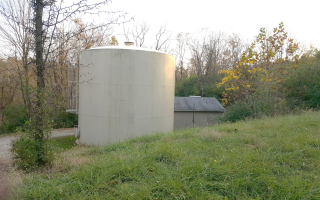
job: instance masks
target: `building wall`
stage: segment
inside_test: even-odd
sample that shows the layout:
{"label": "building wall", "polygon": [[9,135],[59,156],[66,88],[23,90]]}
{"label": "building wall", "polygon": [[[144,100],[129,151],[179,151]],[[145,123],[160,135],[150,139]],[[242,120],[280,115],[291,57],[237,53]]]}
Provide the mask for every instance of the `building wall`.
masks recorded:
{"label": "building wall", "polygon": [[[210,112],[194,112],[194,126],[206,126],[211,125],[217,122],[218,118],[224,113]],[[185,128],[193,127],[193,112],[188,112],[184,111],[184,112],[175,111],[174,114],[174,129],[178,129]]]}

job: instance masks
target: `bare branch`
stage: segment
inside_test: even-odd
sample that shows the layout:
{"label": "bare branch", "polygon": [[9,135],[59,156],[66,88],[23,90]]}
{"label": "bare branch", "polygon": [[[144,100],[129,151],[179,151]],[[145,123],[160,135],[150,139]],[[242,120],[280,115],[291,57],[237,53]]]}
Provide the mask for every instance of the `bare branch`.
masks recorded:
{"label": "bare branch", "polygon": [[156,38],[155,49],[161,51],[165,51],[165,53],[168,49],[170,44],[171,35],[171,31],[168,31],[166,28],[166,23],[164,26],[160,26],[160,27],[157,33],[156,34]]}

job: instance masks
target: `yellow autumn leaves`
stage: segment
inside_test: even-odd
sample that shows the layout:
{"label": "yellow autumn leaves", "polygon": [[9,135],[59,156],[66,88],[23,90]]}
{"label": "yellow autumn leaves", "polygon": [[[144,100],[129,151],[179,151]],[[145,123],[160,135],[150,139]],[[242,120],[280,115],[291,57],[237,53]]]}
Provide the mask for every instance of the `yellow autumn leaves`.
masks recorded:
{"label": "yellow autumn leaves", "polygon": [[274,29],[273,33],[269,37],[264,28],[260,29],[260,33],[257,38],[246,51],[241,56],[241,58],[237,64],[231,69],[219,71],[226,76],[220,81],[222,82],[216,85],[219,87],[223,87],[224,89],[222,101],[226,105],[232,101],[240,100],[253,93],[257,90],[272,90],[277,90],[277,84],[281,82],[283,78],[287,73],[286,69],[288,65],[294,66],[299,59],[305,55],[300,56],[298,53],[299,48],[298,43],[294,43],[293,39],[289,38],[287,32],[285,32],[283,23],[280,23],[278,27]]}

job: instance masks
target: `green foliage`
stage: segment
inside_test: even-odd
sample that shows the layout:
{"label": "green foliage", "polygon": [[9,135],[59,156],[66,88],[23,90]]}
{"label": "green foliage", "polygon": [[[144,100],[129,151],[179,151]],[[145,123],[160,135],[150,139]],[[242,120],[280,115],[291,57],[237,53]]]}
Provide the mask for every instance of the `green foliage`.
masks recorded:
{"label": "green foliage", "polygon": [[[52,170],[28,175],[18,189],[13,192],[12,199],[320,199],[320,173],[320,139],[319,130],[320,112],[310,112],[301,115],[272,118],[242,122],[221,124],[211,127],[180,130],[172,133],[152,135],[125,141],[103,147],[79,147],[79,157],[74,157],[77,161],[84,159],[88,161],[80,166],[71,166],[65,162]],[[76,148],[69,152],[71,156],[76,156]],[[64,159],[55,161],[61,164]]]}
{"label": "green foliage", "polygon": [[25,107],[23,105],[9,104],[3,111],[3,116],[4,118],[3,123],[0,127],[0,134],[4,134],[14,132],[17,128],[18,127],[23,126],[26,120],[27,120],[27,116]]}
{"label": "green foliage", "polygon": [[288,107],[286,99],[283,97],[282,99],[279,94],[278,96],[268,95],[268,92],[264,90],[258,91],[258,89],[255,93],[250,96],[247,96],[243,101],[239,101],[232,103],[227,107],[227,111],[221,119],[221,121],[227,122],[225,121],[234,122],[250,118],[262,118],[268,116],[282,115],[296,112],[296,109],[291,109]]}
{"label": "green foliage", "polygon": [[24,131],[25,135],[20,136],[15,140],[12,143],[13,148],[12,149],[13,157],[19,168],[27,170],[33,169],[50,163],[54,155],[49,147],[48,138],[49,140],[54,124],[54,120],[57,116],[62,107],[58,100],[50,94],[44,90],[38,90],[36,94],[37,94],[37,99],[35,108],[33,108],[30,114],[30,118],[25,122],[23,127],[21,127],[20,132]]}
{"label": "green foliage", "polygon": [[[53,158],[53,152],[51,147],[48,143],[43,140],[36,140],[32,137],[29,136],[31,135],[22,135],[16,139],[12,141],[12,146],[11,151],[16,164],[17,164],[18,169],[27,170],[27,171],[35,169],[38,167],[37,161],[39,160],[43,160],[46,164],[50,164],[52,162]],[[39,153],[39,152],[43,152],[44,153]]]}
{"label": "green foliage", "polygon": [[53,128],[72,127],[77,123],[77,115],[65,112],[61,103],[54,98],[49,94],[44,91],[40,93],[39,101],[40,99],[40,105],[33,109],[30,117],[27,121],[25,117],[25,112],[24,107],[17,105],[9,105],[4,112],[6,126],[14,127],[6,130],[11,133],[18,127],[20,133],[24,132],[25,134],[12,141],[12,150],[13,157],[19,169],[30,170],[40,167],[42,165],[46,165],[50,164],[54,156],[52,146],[52,142],[48,141]]}
{"label": "green foliage", "polygon": [[212,73],[205,77],[198,78],[197,75],[193,75],[188,78],[184,79],[176,84],[175,91],[175,96],[183,97],[194,96],[202,96],[202,87],[203,89],[203,97],[215,97],[219,99],[220,99],[222,95],[223,89],[217,87],[217,84],[221,79],[219,75],[214,73]]}
{"label": "green foliage", "polygon": [[[204,79],[203,81],[204,83],[202,87],[204,92],[203,93],[203,97],[214,97],[218,99],[221,99],[222,97],[223,89],[218,87],[217,86],[217,82],[218,84],[221,80],[221,75],[219,74],[214,73],[211,73],[206,76],[207,77],[202,78]],[[200,94],[199,96],[201,96]]]}
{"label": "green foliage", "polygon": [[[5,108],[3,112],[4,118],[4,122],[0,127],[0,134],[4,134],[11,133],[17,130],[18,127],[23,127],[28,119],[26,113],[25,107],[22,105],[10,104]],[[51,117],[49,118],[53,118],[53,124],[51,121],[50,124],[52,124],[52,128],[71,128],[78,124],[78,115],[73,113],[68,113],[63,109],[58,109],[58,111],[56,111],[48,113]]]}
{"label": "green foliage", "polygon": [[54,119],[54,124],[53,128],[72,128],[76,125],[78,125],[78,115],[73,113],[68,113],[64,110],[61,110],[56,119]]}
{"label": "green foliage", "polygon": [[180,82],[176,83],[175,92],[175,96],[183,97],[192,96],[197,96],[201,95],[201,90],[198,85],[198,77],[195,75],[188,77]]}
{"label": "green foliage", "polygon": [[[70,136],[51,139],[47,141],[41,140],[36,140],[29,135],[25,134],[12,141],[12,146],[11,151],[12,153],[18,168],[23,170],[30,171],[38,168],[37,161],[40,160],[45,160],[46,165],[50,165],[54,158],[54,152],[59,152],[71,149],[76,145],[75,142],[76,138],[74,136]],[[43,148],[44,154],[39,154],[40,148]],[[38,157],[41,156],[41,158]]]}
{"label": "green foliage", "polygon": [[288,99],[289,104],[292,108],[296,107],[303,108],[320,108],[320,52],[318,51],[315,56],[303,59],[303,62],[300,63],[297,70],[292,70],[290,76],[284,81],[282,86],[285,93]]}

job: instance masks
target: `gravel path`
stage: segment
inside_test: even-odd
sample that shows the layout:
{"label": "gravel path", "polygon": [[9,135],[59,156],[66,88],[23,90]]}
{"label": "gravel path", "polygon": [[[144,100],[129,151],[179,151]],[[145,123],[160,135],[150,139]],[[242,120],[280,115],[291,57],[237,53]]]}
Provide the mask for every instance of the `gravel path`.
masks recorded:
{"label": "gravel path", "polygon": [[[0,136],[0,164],[3,163],[1,164],[11,163],[12,159],[11,158],[10,150],[11,146],[11,141],[16,137],[12,136]],[[74,130],[73,128],[70,128],[66,129],[57,129],[52,132],[52,134],[51,138],[61,137],[66,136],[74,135]]]}

